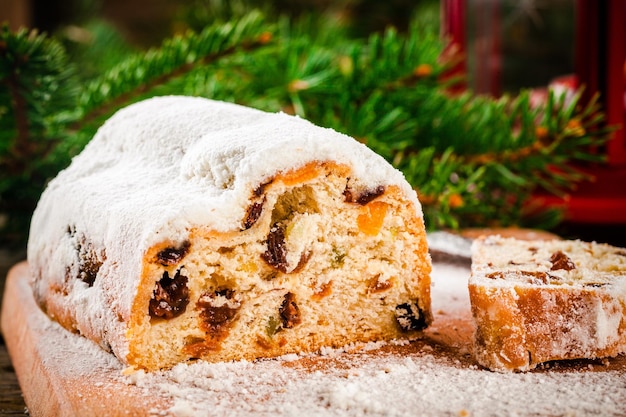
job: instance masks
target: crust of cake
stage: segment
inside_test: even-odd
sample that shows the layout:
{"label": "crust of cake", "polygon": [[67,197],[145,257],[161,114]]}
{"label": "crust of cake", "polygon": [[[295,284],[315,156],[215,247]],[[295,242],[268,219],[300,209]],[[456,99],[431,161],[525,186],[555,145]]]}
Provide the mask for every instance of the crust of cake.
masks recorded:
{"label": "crust of cake", "polygon": [[[617,336],[603,342],[595,341],[595,335],[603,324],[598,322],[608,316],[620,315],[626,317],[626,306],[609,295],[592,290],[574,290],[525,288],[507,289],[490,289],[475,285],[470,285],[469,289],[472,302],[472,312],[477,327],[475,353],[477,361],[482,365],[493,370],[507,371],[512,370],[526,371],[534,368],[539,364],[554,360],[577,359],[591,359],[613,357],[626,351],[626,324],[623,319],[616,330]],[[575,335],[571,333],[574,322],[577,329]]]}
{"label": "crust of cake", "polygon": [[[575,241],[532,241],[523,243],[515,239],[490,237],[479,239],[474,243],[472,273],[469,284],[469,291],[474,321],[476,326],[474,351],[476,359],[481,365],[495,371],[527,371],[542,363],[557,360],[606,358],[626,353],[626,251],[605,245]],[[542,262],[532,265],[526,252],[561,253],[569,260],[570,271],[563,270],[556,259],[547,255],[536,255]],[[584,260],[588,257],[601,258],[612,254],[617,258],[603,270],[596,265],[586,269]],[[507,258],[503,254],[507,247],[511,249]],[[497,252],[490,253],[497,246]]]}

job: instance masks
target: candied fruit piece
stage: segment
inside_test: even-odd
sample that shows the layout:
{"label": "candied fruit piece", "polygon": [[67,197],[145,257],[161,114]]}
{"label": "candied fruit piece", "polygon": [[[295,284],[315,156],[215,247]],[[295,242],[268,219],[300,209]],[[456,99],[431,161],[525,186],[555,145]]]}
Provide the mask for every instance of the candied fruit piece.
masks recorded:
{"label": "candied fruit piece", "polygon": [[282,328],[278,319],[273,316],[270,316],[269,318],[265,329],[268,336],[269,337],[271,338],[276,334],[282,330]]}
{"label": "candied fruit piece", "polygon": [[329,282],[322,284],[317,288],[316,287],[315,291],[312,295],[312,299],[318,301],[328,296],[332,293],[332,281],[329,281]]}
{"label": "candied fruit piece", "polygon": [[333,247],[330,262],[331,267],[336,269],[339,268],[343,267],[347,254],[345,250],[341,248]]}
{"label": "candied fruit piece", "polygon": [[377,235],[382,227],[388,208],[388,203],[374,201],[365,205],[360,208],[360,212],[357,218],[357,223],[359,230],[367,235],[373,236]]}
{"label": "candied fruit piece", "polygon": [[302,186],[289,189],[278,197],[272,211],[272,224],[283,223],[288,223],[298,214],[311,213],[319,213],[320,209],[317,201],[315,197],[315,191],[311,186],[307,185]]}
{"label": "candied fruit piece", "polygon": [[301,184],[310,180],[320,175],[320,168],[318,165],[310,164],[303,167],[284,173],[281,179],[284,184],[288,186],[296,185]]}
{"label": "candied fruit piece", "polygon": [[296,302],[295,295],[290,292],[286,293],[282,304],[279,310],[282,322],[282,328],[289,329],[301,323],[301,317],[299,308]]}
{"label": "candied fruit piece", "polygon": [[550,261],[552,264],[551,270],[563,270],[568,271],[576,269],[576,265],[566,254],[559,250],[551,256]]}
{"label": "candied fruit piece", "polygon": [[379,273],[369,281],[368,289],[368,293],[371,294],[382,292],[387,290],[393,287],[393,279],[381,280],[380,274]]}

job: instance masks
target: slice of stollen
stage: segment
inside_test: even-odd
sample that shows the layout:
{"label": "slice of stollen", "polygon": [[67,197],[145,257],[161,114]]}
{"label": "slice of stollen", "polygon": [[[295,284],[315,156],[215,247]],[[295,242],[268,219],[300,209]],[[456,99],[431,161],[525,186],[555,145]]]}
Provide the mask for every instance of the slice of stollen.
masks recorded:
{"label": "slice of stollen", "polygon": [[598,243],[573,240],[526,241],[496,236],[478,238],[472,245],[472,262],[469,291],[475,326],[475,356],[480,365],[496,371],[527,371],[542,363],[555,360],[612,357],[626,352],[626,249]]}

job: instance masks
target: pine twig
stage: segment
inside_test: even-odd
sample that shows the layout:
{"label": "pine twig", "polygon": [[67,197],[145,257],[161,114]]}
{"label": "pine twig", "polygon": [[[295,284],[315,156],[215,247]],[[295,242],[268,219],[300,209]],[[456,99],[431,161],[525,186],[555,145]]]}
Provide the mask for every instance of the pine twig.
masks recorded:
{"label": "pine twig", "polygon": [[87,86],[81,98],[81,106],[84,114],[79,121],[71,127],[74,131],[107,115],[145,93],[174,79],[183,76],[195,68],[208,65],[239,52],[249,52],[271,42],[272,35],[259,13],[252,13],[235,23],[209,26],[199,34],[190,31],[184,35],[175,37],[165,41],[161,47],[132,57],[114,67],[104,75]]}

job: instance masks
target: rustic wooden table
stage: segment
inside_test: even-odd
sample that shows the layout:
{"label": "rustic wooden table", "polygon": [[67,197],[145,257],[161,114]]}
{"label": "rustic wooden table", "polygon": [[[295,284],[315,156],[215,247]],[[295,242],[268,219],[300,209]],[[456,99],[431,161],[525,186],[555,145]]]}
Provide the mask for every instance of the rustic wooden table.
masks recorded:
{"label": "rustic wooden table", "polygon": [[13,367],[4,342],[4,338],[0,337],[0,416],[24,415],[28,415],[20,387]]}
{"label": "rustic wooden table", "polygon": [[[18,381],[8,353],[4,339],[0,332],[0,416],[28,415],[26,407]],[[2,297],[4,293],[4,284],[8,271],[14,263],[22,259],[25,255],[22,253],[10,253],[6,251],[0,250],[0,310],[2,305]]]}

